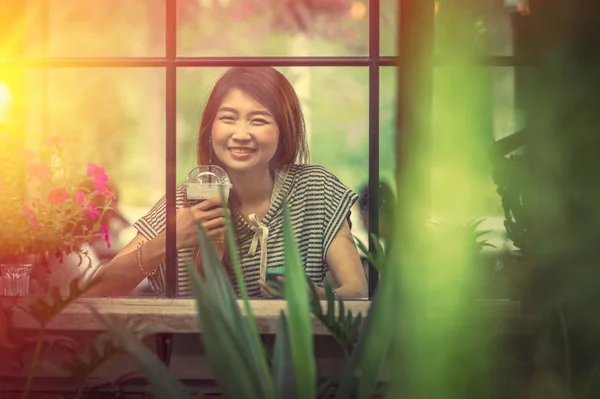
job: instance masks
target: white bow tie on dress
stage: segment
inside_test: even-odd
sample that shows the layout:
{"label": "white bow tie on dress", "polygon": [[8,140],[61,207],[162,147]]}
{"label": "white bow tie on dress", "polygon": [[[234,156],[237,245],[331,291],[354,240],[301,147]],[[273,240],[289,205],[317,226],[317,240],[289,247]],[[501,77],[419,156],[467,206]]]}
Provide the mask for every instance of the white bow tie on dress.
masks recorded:
{"label": "white bow tie on dress", "polygon": [[250,226],[254,232],[254,235],[249,249],[248,254],[252,256],[255,255],[258,245],[260,244],[261,251],[260,266],[260,277],[264,282],[266,278],[267,256],[267,243],[269,230],[267,226],[263,224],[261,224],[255,214],[250,214],[249,217]]}

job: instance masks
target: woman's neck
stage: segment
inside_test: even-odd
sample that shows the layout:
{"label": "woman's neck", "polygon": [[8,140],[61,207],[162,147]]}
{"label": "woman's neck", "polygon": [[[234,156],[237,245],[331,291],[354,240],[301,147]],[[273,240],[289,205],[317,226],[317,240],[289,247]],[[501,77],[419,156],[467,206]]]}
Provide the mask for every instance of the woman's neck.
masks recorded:
{"label": "woman's neck", "polygon": [[265,170],[258,173],[255,172],[246,174],[228,173],[233,187],[233,194],[236,204],[243,208],[261,206],[265,200],[269,201],[273,190],[274,182],[273,177],[268,169]]}

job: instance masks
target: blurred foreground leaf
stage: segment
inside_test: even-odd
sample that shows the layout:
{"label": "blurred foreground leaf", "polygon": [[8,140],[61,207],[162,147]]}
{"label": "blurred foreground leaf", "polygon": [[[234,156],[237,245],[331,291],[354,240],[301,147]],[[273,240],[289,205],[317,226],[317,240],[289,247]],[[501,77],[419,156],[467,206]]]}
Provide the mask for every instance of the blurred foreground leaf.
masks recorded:
{"label": "blurred foreground leaf", "polygon": [[109,316],[104,316],[92,308],[92,312],[101,320],[110,332],[115,335],[124,349],[131,355],[139,368],[145,375],[152,389],[153,395],[159,399],[185,398],[190,396],[190,391],[173,374],[165,364],[156,357],[140,340],[138,336],[116,319]]}
{"label": "blurred foreground leaf", "polygon": [[301,262],[297,244],[294,236],[288,204],[284,201],[284,246],[286,263],[285,268],[285,286],[284,293],[287,303],[287,315],[289,327],[289,337],[299,398],[315,398],[316,378],[315,361],[311,320],[311,314],[309,304],[308,289],[303,266]]}
{"label": "blurred foreground leaf", "polygon": [[[226,397],[235,398],[274,398],[273,382],[267,366],[263,348],[257,346],[257,338],[253,336],[248,322],[242,315],[237,302],[236,296],[226,272],[204,230],[198,225],[204,277],[200,275],[193,264],[188,264],[188,269],[198,309],[201,335],[209,362],[217,380]],[[231,382],[234,377],[235,383]]]}

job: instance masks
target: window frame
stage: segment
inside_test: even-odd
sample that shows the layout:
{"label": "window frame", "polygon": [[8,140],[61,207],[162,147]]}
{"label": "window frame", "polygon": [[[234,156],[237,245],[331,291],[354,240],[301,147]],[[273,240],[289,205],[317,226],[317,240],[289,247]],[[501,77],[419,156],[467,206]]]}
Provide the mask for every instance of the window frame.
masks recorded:
{"label": "window frame", "polygon": [[[139,67],[164,68],[166,95],[165,101],[166,123],[165,127],[166,189],[166,288],[165,297],[176,298],[177,254],[175,237],[176,155],[176,116],[177,68],[195,67],[271,66],[276,67],[295,66],[318,67],[368,67],[369,74],[369,208],[376,211],[370,213],[370,233],[378,231],[377,186],[372,183],[379,181],[379,87],[380,67],[397,65],[397,56],[380,56],[380,0],[368,0],[369,12],[368,30],[369,53],[364,56],[320,56],[296,57],[292,56],[222,57],[182,57],[177,55],[177,0],[165,0],[165,55],[158,57],[51,57],[47,56],[49,28],[49,1],[41,1],[41,44],[42,54],[40,58],[21,57],[0,60],[1,64],[13,66],[38,67],[42,68],[43,78],[42,93],[47,93],[47,69],[64,67],[121,68]],[[369,268],[369,299],[371,299],[378,283],[378,274],[371,264]],[[47,121],[46,96],[44,96],[42,107],[43,119]],[[371,241],[368,246],[373,249]]]}
{"label": "window frame", "polygon": [[[379,177],[379,123],[380,67],[396,67],[397,81],[397,99],[410,96],[410,86],[404,77],[411,76],[411,69],[422,65],[443,66],[445,61],[426,52],[431,50],[426,41],[433,39],[434,25],[434,0],[425,1],[415,0],[398,0],[397,15],[397,52],[403,55],[382,56],[380,52],[380,0],[368,0],[368,36],[369,50],[366,56],[319,56],[297,57],[292,56],[222,57],[177,57],[177,0],[165,0],[165,55],[160,57],[47,57],[49,26],[49,1],[41,0],[41,42],[42,56],[38,58],[20,57],[0,60],[0,65],[30,67],[40,67],[43,72],[43,84],[40,90],[43,94],[47,93],[47,68],[76,67],[120,68],[137,67],[164,68],[166,95],[165,101],[166,123],[165,127],[166,191],[166,278],[167,282],[165,296],[169,298],[176,298],[177,254],[175,238],[176,154],[176,101],[177,72],[178,68],[195,67],[269,66],[276,67],[295,66],[318,67],[367,67],[369,72],[368,110],[369,128],[368,172],[369,208],[369,250],[374,248],[371,235],[379,231],[378,187]],[[411,115],[411,101],[397,101],[396,144],[397,167],[396,180],[401,177],[404,144],[412,128],[404,116]],[[483,56],[480,61],[481,66],[523,66],[531,63],[522,55]],[[378,284],[379,274],[371,264],[368,271],[369,299],[372,299]],[[425,45],[425,52],[421,53],[409,32],[423,35],[418,42]],[[43,95],[42,112],[43,120],[47,120],[46,95]],[[427,100],[431,100],[431,79],[424,82],[429,88]]]}

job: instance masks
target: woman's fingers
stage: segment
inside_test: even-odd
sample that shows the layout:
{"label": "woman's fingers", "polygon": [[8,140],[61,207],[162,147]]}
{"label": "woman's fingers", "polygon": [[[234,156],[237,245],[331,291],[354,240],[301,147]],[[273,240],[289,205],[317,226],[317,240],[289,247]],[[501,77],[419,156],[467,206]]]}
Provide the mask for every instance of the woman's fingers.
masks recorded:
{"label": "woman's fingers", "polygon": [[274,296],[267,292],[268,291],[261,286],[260,288],[261,296],[264,298],[274,298],[272,297]]}
{"label": "woman's fingers", "polygon": [[189,208],[197,215],[204,215],[204,217],[208,219],[216,217],[231,216],[231,213],[229,209],[225,208],[219,199],[212,198],[204,201]]}
{"label": "woman's fingers", "polygon": [[222,207],[222,204],[220,198],[217,197],[213,198],[207,199],[191,207],[192,210],[207,211],[213,208],[218,207]]}
{"label": "woman's fingers", "polygon": [[191,208],[190,209],[194,215],[194,219],[200,221],[206,221],[211,220],[217,218],[224,218],[224,208],[218,207],[213,209],[207,210],[202,210]]}
{"label": "woman's fingers", "polygon": [[207,236],[211,239],[219,239],[220,241],[224,241],[225,237],[226,229],[225,227],[220,227],[207,231]]}
{"label": "woman's fingers", "polygon": [[202,224],[203,228],[208,231],[209,230],[218,228],[226,226],[225,225],[225,220],[223,217],[219,217],[207,221],[203,221]]}
{"label": "woman's fingers", "polygon": [[277,289],[269,285],[261,279],[259,279],[258,282],[259,285],[261,290],[261,295],[262,293],[263,297],[269,298],[281,296]]}

